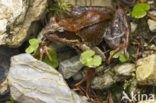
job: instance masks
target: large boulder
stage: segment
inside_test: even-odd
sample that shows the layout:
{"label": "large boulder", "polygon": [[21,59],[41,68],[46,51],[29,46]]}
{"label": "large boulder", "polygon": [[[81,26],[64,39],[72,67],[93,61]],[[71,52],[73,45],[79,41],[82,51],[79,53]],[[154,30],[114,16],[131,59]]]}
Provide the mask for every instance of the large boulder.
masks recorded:
{"label": "large boulder", "polygon": [[8,81],[13,99],[19,103],[88,103],[86,99],[79,96],[77,94],[70,90],[70,89],[64,80],[62,75],[55,69],[45,63],[42,62],[34,58],[29,54],[22,54],[12,57],[11,62],[11,67],[9,71],[8,77]]}
{"label": "large boulder", "polygon": [[42,17],[44,12],[46,8],[47,2],[47,0],[0,0],[0,45],[7,45],[11,47],[17,47],[21,45],[22,44],[26,37],[32,33],[31,31],[34,31],[35,27],[31,25],[35,23],[34,22],[38,20]]}

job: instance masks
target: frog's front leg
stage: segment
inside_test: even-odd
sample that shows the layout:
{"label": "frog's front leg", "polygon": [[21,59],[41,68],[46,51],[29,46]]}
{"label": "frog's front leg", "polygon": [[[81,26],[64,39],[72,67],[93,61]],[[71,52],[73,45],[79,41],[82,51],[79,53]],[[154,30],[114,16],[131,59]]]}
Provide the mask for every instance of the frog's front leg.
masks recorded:
{"label": "frog's front leg", "polygon": [[70,40],[65,38],[61,38],[56,34],[46,34],[48,35],[43,35],[50,41],[54,41],[58,42],[63,43],[76,49],[78,49],[82,51],[89,50],[90,50],[90,47],[85,44],[80,43],[80,41],[76,39],[74,40]]}
{"label": "frog's front leg", "polygon": [[35,54],[35,58],[37,55],[42,62],[43,56],[45,53],[48,57],[51,62],[52,60],[52,59],[49,53],[50,49],[51,51],[52,49],[47,47],[47,45],[51,42],[47,41],[42,41],[39,45],[39,46],[36,53]]}

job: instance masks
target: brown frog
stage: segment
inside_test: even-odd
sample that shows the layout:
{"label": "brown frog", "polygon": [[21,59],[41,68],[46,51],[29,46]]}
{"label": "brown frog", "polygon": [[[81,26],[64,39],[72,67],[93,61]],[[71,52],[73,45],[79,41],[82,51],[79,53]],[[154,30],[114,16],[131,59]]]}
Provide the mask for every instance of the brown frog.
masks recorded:
{"label": "brown frog", "polygon": [[83,48],[83,45],[90,47],[97,45],[103,40],[103,34],[105,30],[108,23],[106,22],[109,21],[112,19],[113,13],[112,9],[104,7],[75,7],[76,8],[73,8],[71,13],[67,18],[63,19],[62,19],[55,17],[51,17],[50,22],[45,28],[43,32],[43,34],[48,40],[53,41],[55,40],[66,43],[71,46],[75,48],[76,47],[81,48],[79,49],[85,50],[85,48]]}
{"label": "brown frog", "polygon": [[[119,8],[115,13],[114,18],[113,17],[113,10],[107,7],[101,7],[91,6],[85,7],[77,6],[73,8],[72,7],[72,11],[69,16],[63,19],[55,17],[51,17],[49,24],[45,27],[42,33],[45,37],[47,39],[50,41],[58,41],[64,43],[71,46],[75,48],[78,48],[84,51],[85,50],[90,49],[90,47],[98,45],[104,39],[109,46],[110,48],[115,49],[114,53],[109,57],[108,62],[109,64],[113,55],[119,51],[123,48],[125,48],[125,52],[126,52],[126,48],[128,45],[130,30],[129,25],[128,25],[126,16],[123,10]],[[109,23],[112,25],[108,26],[108,24]],[[110,23],[111,19],[113,21]]]}
{"label": "brown frog", "polygon": [[[112,56],[123,48],[125,48],[125,52],[126,52],[128,44],[130,32],[130,29],[127,20],[126,16],[123,10],[121,9],[116,10],[116,11],[113,19],[113,10],[109,8],[105,7],[95,7],[91,6],[87,7],[74,7],[72,10],[71,14],[67,17],[63,19],[55,17],[51,17],[49,24],[43,29],[42,33],[44,37],[50,41],[58,41],[66,44],[75,48],[81,49],[83,51],[89,49],[93,46],[100,44],[104,39],[111,49],[115,49],[115,50],[110,56],[108,59],[109,64],[112,57]],[[89,84],[92,79],[93,78],[95,73],[95,69],[89,69],[86,76],[78,83],[74,86],[78,86],[80,85],[85,81],[87,81],[87,91],[89,94]],[[45,53],[48,54],[47,50]],[[107,25],[110,24],[110,26]]]}

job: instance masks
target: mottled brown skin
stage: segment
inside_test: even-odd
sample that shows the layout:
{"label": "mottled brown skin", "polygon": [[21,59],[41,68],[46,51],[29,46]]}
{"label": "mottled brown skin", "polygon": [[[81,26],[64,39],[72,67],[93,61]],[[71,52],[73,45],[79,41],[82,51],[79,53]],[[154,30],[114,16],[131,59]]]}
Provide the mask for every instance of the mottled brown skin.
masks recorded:
{"label": "mottled brown skin", "polygon": [[[46,27],[44,30],[43,34],[47,39],[51,41],[55,40],[66,43],[69,45],[81,47],[84,44],[90,47],[98,45],[103,39],[103,35],[105,30],[108,23],[112,18],[113,13],[112,9],[104,7],[75,7],[72,12],[69,16],[68,18],[62,19],[54,17],[51,18],[50,22]],[[58,30],[51,31],[52,28],[50,28],[52,23],[57,23],[57,25],[61,28],[63,28],[63,32],[58,32]],[[63,40],[60,40],[61,39]]]}
{"label": "mottled brown skin", "polygon": [[[106,29],[106,26],[108,26],[108,21],[109,23],[111,19],[112,21],[112,13],[113,13],[112,9],[104,7],[94,7],[90,6],[92,7],[74,7],[71,13],[67,18],[63,19],[55,17],[52,17],[49,24],[47,25],[43,31],[43,34],[48,40],[53,41],[55,40],[58,41],[65,43],[74,47],[75,46],[80,46],[84,44],[85,44],[90,47],[98,45],[103,39],[103,35],[106,42],[109,46],[110,48],[115,49],[119,47],[121,43],[122,44],[127,44],[130,32],[129,27],[126,16],[123,10],[122,9],[118,9],[115,14],[112,22],[110,26]],[[57,28],[55,28],[54,29],[51,25],[56,23],[57,25]],[[63,30],[63,32],[61,32],[57,29],[58,28],[62,28]]]}

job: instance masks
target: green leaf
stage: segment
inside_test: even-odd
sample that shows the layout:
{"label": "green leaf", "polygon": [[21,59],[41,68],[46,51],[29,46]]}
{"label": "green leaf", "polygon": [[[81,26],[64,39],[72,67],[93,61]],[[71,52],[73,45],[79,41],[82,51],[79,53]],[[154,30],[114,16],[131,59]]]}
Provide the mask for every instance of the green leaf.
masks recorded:
{"label": "green leaf", "polygon": [[93,58],[88,58],[85,64],[83,64],[89,67],[94,67],[94,65],[93,61],[94,63]]}
{"label": "green leaf", "polygon": [[147,13],[145,13],[147,12],[141,9],[139,10],[133,10],[132,12],[132,16],[138,19],[140,18],[144,18],[142,17],[146,16]]}
{"label": "green leaf", "polygon": [[94,54],[96,53],[92,50],[86,50],[88,51],[83,51],[85,52],[81,53],[81,58],[80,59],[81,63],[89,67],[95,67],[100,66],[102,62],[102,58],[99,56]]}
{"label": "green leaf", "polygon": [[25,51],[27,53],[32,53],[36,52],[39,46],[39,43],[43,41],[37,39],[33,38],[34,39],[30,39],[29,42],[30,45],[29,46]]}
{"label": "green leaf", "polygon": [[29,46],[25,51],[25,52],[31,54],[29,53],[33,53],[34,50],[32,46]]}
{"label": "green leaf", "polygon": [[56,52],[51,50],[50,52],[49,50],[49,53],[52,59],[52,61],[49,60],[48,56],[46,56],[43,58],[43,62],[44,62],[53,67],[56,68],[58,67],[58,63],[57,56]]}
{"label": "green leaf", "polygon": [[[120,54],[121,53],[117,53],[112,57],[115,58],[119,58]],[[115,51],[113,50],[109,52],[111,53],[109,54],[111,54]]]}
{"label": "green leaf", "polygon": [[124,54],[121,54],[119,58],[120,62],[123,62],[121,63],[126,62],[128,61],[128,57],[127,59]]}
{"label": "green leaf", "polygon": [[131,13],[131,15],[135,18],[139,19],[140,18],[144,18],[142,17],[146,16],[147,13],[145,12],[150,9],[150,5],[146,3],[141,3],[136,5],[135,5]]}
{"label": "green leaf", "polygon": [[[129,59],[129,53],[127,51],[127,56],[126,58],[123,51],[121,51],[117,53],[113,56],[113,58],[117,58],[121,61],[120,62],[124,63],[122,62],[127,62]],[[110,54],[114,52],[114,51],[113,49],[110,53]]]}
{"label": "green leaf", "polygon": [[136,5],[135,5],[134,9],[137,8],[135,9],[142,8],[144,10],[149,10],[150,9],[150,5],[146,3],[141,3]]}
{"label": "green leaf", "polygon": [[96,55],[93,57],[93,62],[95,67],[99,66],[99,64],[100,66],[102,62],[102,58],[100,56]]}
{"label": "green leaf", "polygon": [[92,50],[88,50],[86,51],[85,51],[80,55],[84,58],[91,57],[95,55],[95,52]]}
{"label": "green leaf", "polygon": [[95,53],[93,50],[86,50],[88,51],[83,51],[85,52],[81,53],[81,59],[80,59],[82,63],[83,64],[85,64],[88,65],[85,63],[89,62],[87,63],[91,62],[89,61],[92,56],[96,54]]}

